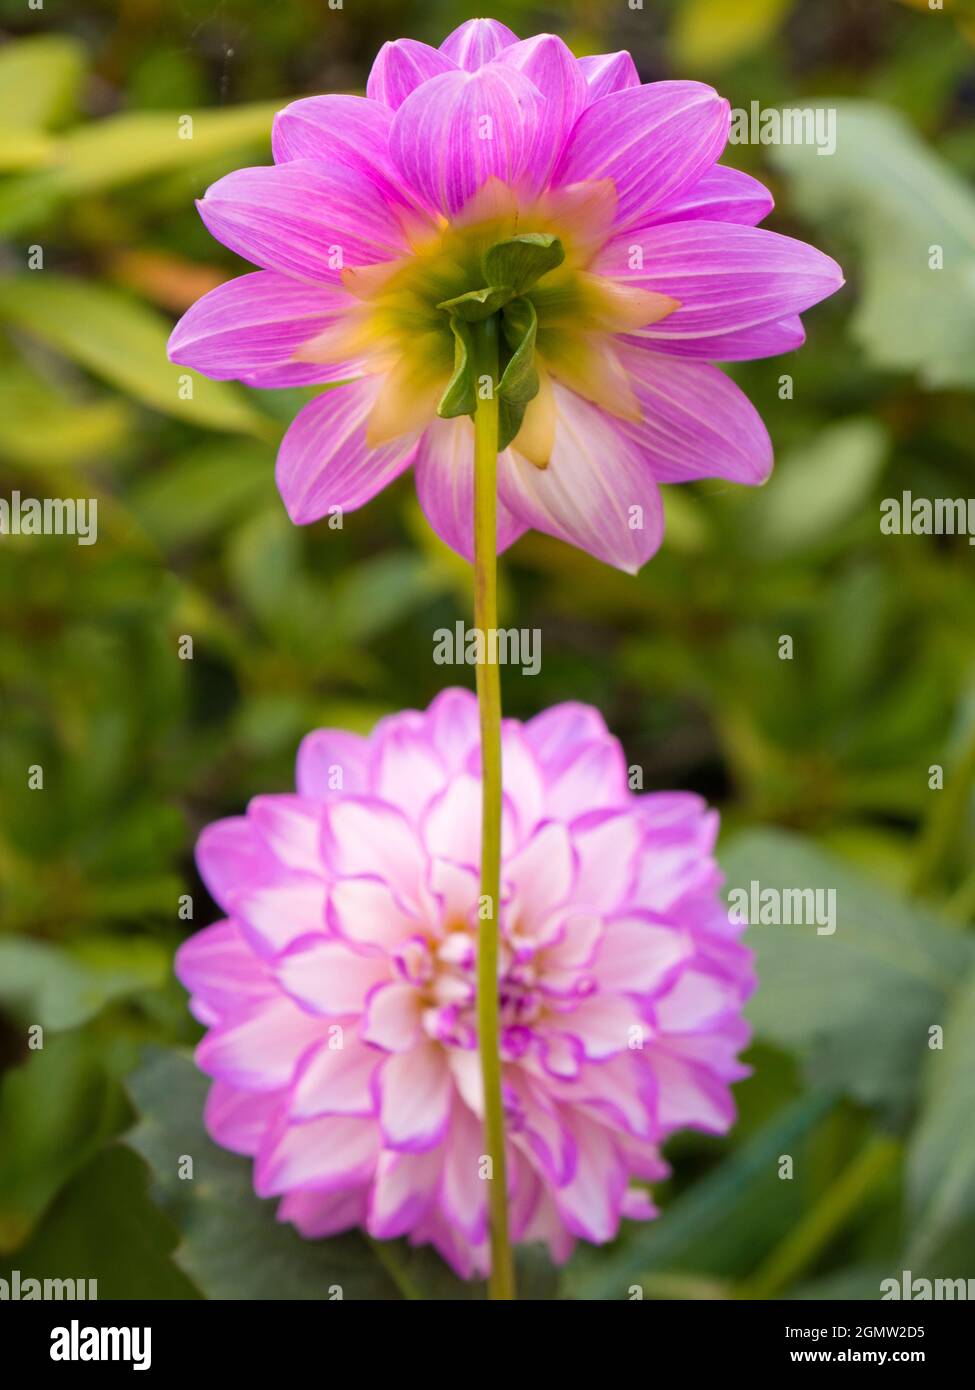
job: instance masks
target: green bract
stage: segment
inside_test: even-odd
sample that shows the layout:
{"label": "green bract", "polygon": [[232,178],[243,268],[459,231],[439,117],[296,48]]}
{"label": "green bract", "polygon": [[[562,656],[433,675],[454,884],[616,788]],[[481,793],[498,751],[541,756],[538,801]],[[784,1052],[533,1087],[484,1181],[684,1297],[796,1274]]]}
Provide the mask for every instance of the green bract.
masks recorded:
{"label": "green bract", "polygon": [[500,313],[501,369],[496,388],[499,398],[500,430],[499,449],[507,448],[519,432],[529,402],[537,395],[541,385],[534,361],[538,322],[535,307],[524,295],[544,275],[560,266],[565,258],[564,246],[555,235],[530,233],[499,241],[486,250],[481,260],[486,286],[441,302],[437,307],[449,316],[455,339],[455,367],[450,383],[438,406],[438,415],[446,419],[476,412],[477,388],[471,324],[479,324]]}

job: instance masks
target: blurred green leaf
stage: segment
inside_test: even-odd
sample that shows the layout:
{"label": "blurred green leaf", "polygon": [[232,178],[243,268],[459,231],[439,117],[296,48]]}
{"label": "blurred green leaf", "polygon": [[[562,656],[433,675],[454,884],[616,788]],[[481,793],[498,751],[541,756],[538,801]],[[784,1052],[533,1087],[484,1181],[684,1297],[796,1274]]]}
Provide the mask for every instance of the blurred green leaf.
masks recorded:
{"label": "blurred green leaf", "polygon": [[[275,430],[248,402],[237,387],[226,382],[210,381],[169,362],[165,351],[170,327],[162,316],[124,294],[105,286],[42,272],[0,280],[0,320],[33,335],[139,401],[194,425],[269,437]],[[181,377],[191,382],[192,399],[181,399]]]}
{"label": "blurred green leaf", "polygon": [[[380,1260],[365,1237],[357,1233],[319,1241],[303,1240],[293,1228],[275,1221],[276,1202],[259,1200],[253,1193],[249,1161],[218,1148],[206,1134],[201,1119],[209,1082],[186,1057],[154,1049],[129,1084],[141,1120],[129,1136],[129,1144],[147,1160],[154,1175],[154,1190],[162,1207],[183,1233],[175,1260],[206,1296],[213,1298],[327,1300],[338,1285],[343,1299],[393,1299],[404,1296],[404,1285],[412,1280],[411,1257],[397,1245],[389,1247],[389,1263]],[[177,1170],[183,1155],[193,1158],[193,1179],[181,1181]]]}
{"label": "blurred green leaf", "polygon": [[109,1003],[161,985],[171,965],[163,944],[139,938],[90,936],[69,947],[27,938],[0,937],[0,1002],[48,1030],[61,1031],[74,1028],[95,1016]]}
{"label": "blurred green leaf", "polygon": [[748,890],[753,880],[763,889],[809,889],[835,892],[836,924],[834,935],[818,934],[816,925],[750,925],[746,940],[756,950],[759,987],[747,1010],[759,1036],[804,1056],[813,1082],[844,1090],[851,1096],[903,1116],[915,1096],[930,1023],[941,1016],[959,981],[975,960],[975,944],[940,924],[925,907],[901,900],[805,839],[780,832],[755,830],[737,837],[722,856],[729,888]]}
{"label": "blurred green leaf", "polygon": [[[230,167],[236,155],[252,147],[269,148],[272,116],[289,102],[286,97],[278,101],[191,112],[128,112],[81,125],[46,149],[45,167],[12,180],[0,193],[0,229],[8,233],[24,230],[40,217],[49,216],[61,201],[162,175],[185,171],[192,179],[199,166],[225,160]],[[191,183],[186,192],[189,199],[194,193]],[[192,131],[189,139],[180,132]]]}
{"label": "blurred green leaf", "polygon": [[[117,1300],[198,1298],[196,1289],[169,1258],[178,1236],[171,1224],[147,1198],[148,1171],[138,1156],[121,1144],[112,1144],[73,1176],[53,1202],[26,1245],[19,1249],[10,1264],[20,1270],[21,1282],[31,1277],[43,1280],[59,1270],[67,1277],[97,1281],[97,1298]],[[9,1278],[9,1270],[0,1268],[1,1276]]]}
{"label": "blurred green leaf", "polygon": [[175,461],[159,472],[147,475],[133,491],[131,504],[142,523],[157,542],[167,548],[196,543],[217,532],[275,496],[273,449],[256,444],[235,442],[206,445]]}
{"label": "blurred green leaf", "polygon": [[[834,231],[840,225],[859,246],[859,296],[851,331],[876,367],[916,372],[923,385],[932,388],[975,386],[975,195],[958,174],[917,136],[910,124],[895,111],[866,101],[804,98],[804,105],[837,109],[837,146],[834,154],[822,158],[814,144],[770,146],[769,158],[791,180],[799,209],[815,224]],[[929,258],[936,247],[943,255],[943,269],[930,268]]]}
{"label": "blurred green leaf", "polygon": [[774,557],[832,536],[838,527],[858,513],[869,497],[883,465],[887,447],[886,431],[875,421],[861,416],[822,428],[809,443],[788,453],[777,465],[773,485],[765,487],[754,499],[754,524],[747,528],[750,543],[766,557]]}
{"label": "blurred green leaf", "polygon": [[[647,1225],[627,1224],[619,1241],[607,1251],[581,1247],[564,1273],[563,1290],[568,1298],[626,1300],[630,1284],[640,1283],[642,1275],[681,1272],[725,1277],[745,1274],[797,1216],[802,1206],[803,1153],[817,1127],[835,1105],[835,1096],[824,1090],[814,1090],[777,1115],[747,1143]],[[792,1155],[797,1179],[783,1182],[777,1168],[782,1154]]]}
{"label": "blurred green leaf", "polygon": [[77,1034],[45,1038],[43,1048],[29,1054],[29,1061],[7,1072],[0,1086],[0,1135],[16,1137],[16,1144],[5,1143],[0,1156],[0,1252],[17,1248],[28,1235],[45,1208],[66,1180],[118,1129],[124,1118],[118,1090],[102,1069],[90,1044]]}
{"label": "blurred green leaf", "polygon": [[927,1024],[943,1026],[943,1050],[932,1049],[927,1059],[923,1103],[907,1157],[907,1176],[910,1234],[906,1265],[916,1271],[933,1266],[944,1275],[952,1262],[959,1274],[971,1274],[970,1259],[975,1239],[975,1019],[975,973],[961,986],[948,1011],[931,1015]]}
{"label": "blurred green leaf", "polygon": [[22,363],[4,363],[0,369],[0,412],[4,425],[0,433],[0,457],[27,466],[48,466],[98,458],[115,451],[126,438],[131,421],[126,402],[110,397],[89,401],[72,400],[57,392]]}
{"label": "blurred green leaf", "polygon": [[76,41],[66,35],[48,34],[11,41],[0,48],[0,128],[5,132],[43,130],[72,113],[85,64],[84,48]]}

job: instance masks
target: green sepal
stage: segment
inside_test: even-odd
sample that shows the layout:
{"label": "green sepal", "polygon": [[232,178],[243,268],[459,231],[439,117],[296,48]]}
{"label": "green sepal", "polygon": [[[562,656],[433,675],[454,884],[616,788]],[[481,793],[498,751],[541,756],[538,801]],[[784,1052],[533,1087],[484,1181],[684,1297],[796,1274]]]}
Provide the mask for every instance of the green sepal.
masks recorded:
{"label": "green sepal", "polygon": [[528,299],[519,298],[510,302],[502,311],[502,330],[504,341],[511,354],[498,385],[499,407],[499,452],[508,447],[520,430],[528,404],[539,393],[540,383],[534,360],[537,329],[537,315],[533,304]]}
{"label": "green sepal", "polygon": [[517,236],[494,244],[483,255],[482,266],[487,286],[510,287],[510,296],[521,295],[547,273],[561,265],[566,256],[561,241],[552,234],[530,233]]}
{"label": "green sepal", "polygon": [[498,311],[514,297],[515,291],[505,286],[488,286],[482,289],[471,291],[452,299],[441,302],[437,308],[468,322],[482,322]]}
{"label": "green sepal", "polygon": [[474,348],[472,331],[468,323],[452,314],[450,320],[455,342],[455,362],[453,374],[446,390],[437,407],[437,414],[443,419],[475,414],[477,401],[474,365]]}

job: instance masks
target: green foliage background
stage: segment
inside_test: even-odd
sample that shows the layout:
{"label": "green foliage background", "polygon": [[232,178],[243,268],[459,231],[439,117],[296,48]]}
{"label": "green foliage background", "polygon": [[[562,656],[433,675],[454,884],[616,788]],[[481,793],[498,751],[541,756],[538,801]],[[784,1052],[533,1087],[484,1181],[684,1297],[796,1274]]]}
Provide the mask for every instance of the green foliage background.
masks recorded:
{"label": "green foliage background", "polygon": [[[192,402],[181,400],[163,348],[174,317],[207,287],[243,268],[203,231],[192,200],[229,168],[268,161],[270,114],[306,92],[359,89],[380,42],[404,33],[436,43],[470,12],[460,0],[300,0],[272,7],[260,0],[47,1],[41,12],[4,0],[0,8],[0,495],[98,497],[99,543],[84,549],[68,537],[0,537],[0,1272],[98,1278],[100,1297],[323,1297],[339,1282],[349,1297],[469,1297],[433,1258],[359,1238],[304,1244],[251,1195],[245,1163],[215,1149],[199,1126],[204,1083],[186,1059],[198,1033],[171,973],[180,893],[194,895],[196,928],[211,916],[191,860],[198,828],[263,791],[288,789],[299,737],[323,723],[366,730],[382,712],[428,702],[445,676],[432,662],[431,631],[469,613],[469,570],[428,532],[406,479],[336,531],[290,526],[272,483],[276,439],[308,392],[260,393],[197,379]],[[764,177],[778,200],[768,226],[814,240],[844,263],[848,288],[806,317],[810,341],[798,355],[732,369],[765,416],[778,449],[774,478],[760,493],[712,482],[669,492],[664,550],[634,581],[542,536],[528,536],[505,558],[502,622],[543,628],[542,674],[505,676],[506,710],[522,717],[569,696],[598,704],[651,787],[696,788],[722,807],[729,883],[837,888],[840,926],[831,938],[799,928],[753,928],[762,985],[751,1010],[757,1033],[736,1130],[724,1141],[688,1134],[669,1146],[676,1176],[658,1193],[664,1215],[605,1250],[583,1250],[560,1277],[529,1257],[523,1287],[537,1297],[622,1298],[639,1282],[648,1297],[877,1297],[885,1275],[975,1276],[975,864],[971,840],[975,770],[975,568],[967,539],[881,536],[878,503],[887,496],[968,497],[975,432],[975,5],[830,0],[586,0],[540,7],[525,0],[493,7],[522,34],[555,29],[581,53],[631,48],[646,79],[683,75],[716,83],[734,106],[836,104],[839,150],[733,146],[725,158]],[[196,1182],[176,1180],[176,1157],[194,1154]],[[194,140],[176,138],[181,114],[193,114]],[[194,660],[177,659],[180,635],[194,636]],[[41,1023],[45,1047],[29,1050],[27,1026]],[[28,768],[43,766],[44,791],[28,790]],[[944,270],[929,270],[930,246],[944,247]],[[777,655],[782,633],[796,642],[792,662]],[[794,400],[779,399],[781,374],[794,377]],[[781,1155],[794,1157],[794,1180],[778,1178]],[[944,790],[928,787],[933,764],[944,766]]]}

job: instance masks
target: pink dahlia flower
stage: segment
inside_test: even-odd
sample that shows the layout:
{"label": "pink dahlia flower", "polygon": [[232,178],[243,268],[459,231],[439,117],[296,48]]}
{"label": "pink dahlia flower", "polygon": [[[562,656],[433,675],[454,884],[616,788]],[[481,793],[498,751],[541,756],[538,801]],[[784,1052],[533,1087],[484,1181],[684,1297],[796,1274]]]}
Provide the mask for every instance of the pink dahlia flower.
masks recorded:
{"label": "pink dahlia flower", "polygon": [[747,398],[712,362],[764,357],[795,349],[805,337],[798,315],[843,284],[837,263],[800,241],[756,228],[773,206],[768,190],[748,175],[718,164],[729,133],[730,105],[709,86],[685,80],[642,84],[627,52],[576,59],[561,39],[549,33],[522,41],[496,20],[470,20],[435,49],[407,38],[383,45],[368,80],[366,98],[333,94],[297,101],[275,117],[272,166],[239,170],[213,184],[198,207],[212,235],[261,269],[207,293],[179,322],[170,341],[171,359],[215,378],[237,378],[258,387],[347,383],[304,406],[282,441],[277,481],[291,518],[300,524],[362,505],[412,464],[421,505],[436,533],[464,556],[472,557],[473,428],[465,412],[446,403],[459,349],[447,305],[499,281],[486,276],[485,252],[526,233],[556,239],[563,258],[522,290],[533,323],[537,390],[500,457],[497,547],[504,549],[530,527],[547,532],[631,573],[655,553],[664,529],[658,484],[716,477],[754,485],[768,477],[773,457],[767,430]]}
{"label": "pink dahlia flower", "polygon": [[[386,718],[368,738],[327,730],[310,734],[298,752],[297,794],[258,796],[244,817],[217,822],[201,834],[199,870],[227,918],[190,938],[179,951],[177,970],[207,1031],[197,1061],[214,1080],[205,1113],[216,1142],[254,1159],[254,1187],[262,1197],[282,1197],[278,1216],[314,1239],[363,1225],[373,1236],[433,1244],[462,1277],[486,1273],[489,1260],[481,1085],[475,1026],[475,962],[479,899],[480,759],[476,700],[466,691],[448,690],[426,710]],[[577,1237],[599,1243],[615,1236],[621,1219],[654,1215],[645,1184],[667,1174],[658,1146],[678,1128],[724,1133],[735,1119],[729,1084],[747,1073],[736,1057],[749,1035],[740,1011],[753,986],[750,958],[718,897],[720,875],[712,855],[718,816],[690,793],[632,795],[621,748],[592,708],[564,703],[529,721],[504,723],[505,796],[498,989],[512,1236],[519,1242],[546,1241],[555,1261],[567,1259]]]}

